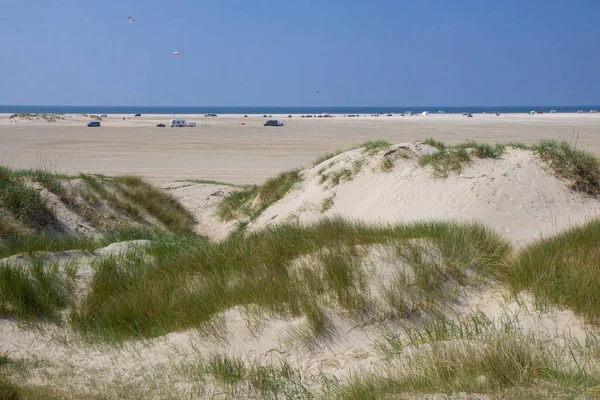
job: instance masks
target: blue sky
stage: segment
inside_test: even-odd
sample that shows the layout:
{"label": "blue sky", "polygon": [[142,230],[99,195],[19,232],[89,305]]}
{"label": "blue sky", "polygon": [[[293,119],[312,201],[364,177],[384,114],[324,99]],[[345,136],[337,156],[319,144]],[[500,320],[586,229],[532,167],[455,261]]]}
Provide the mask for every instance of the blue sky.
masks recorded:
{"label": "blue sky", "polygon": [[[596,0],[411,0],[369,0],[112,0],[0,0],[0,104],[47,105],[193,105],[247,106],[276,105],[286,106],[419,105],[457,106],[466,105],[575,105],[600,104],[600,1]],[[129,14],[137,19],[132,25],[127,22]]]}

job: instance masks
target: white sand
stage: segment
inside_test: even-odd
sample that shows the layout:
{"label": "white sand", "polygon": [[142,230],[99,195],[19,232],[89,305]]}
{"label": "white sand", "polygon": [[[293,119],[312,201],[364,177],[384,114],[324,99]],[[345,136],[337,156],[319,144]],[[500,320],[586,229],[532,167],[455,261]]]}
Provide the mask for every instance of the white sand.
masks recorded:
{"label": "white sand", "polygon": [[[139,117],[110,115],[99,128],[86,128],[89,118],[71,115],[69,120],[56,122],[36,121],[10,122],[8,114],[0,114],[0,162],[16,167],[50,167],[66,173],[92,172],[108,174],[135,173],[167,181],[184,178],[212,179],[236,183],[257,183],[283,170],[309,166],[316,157],[329,151],[343,150],[368,140],[385,139],[392,143],[411,142],[431,136],[450,143],[468,139],[490,142],[507,141],[536,142],[543,138],[575,140],[575,131],[579,134],[578,146],[600,156],[600,114],[547,114],[530,116],[525,114],[489,115],[475,115],[474,119],[456,115],[372,117],[319,119],[282,118],[287,124],[283,127],[262,127],[265,119],[260,116],[220,116],[215,118],[187,115],[145,115]],[[156,124],[177,117],[198,122],[197,128],[156,128]],[[274,114],[273,119],[282,117]]]}

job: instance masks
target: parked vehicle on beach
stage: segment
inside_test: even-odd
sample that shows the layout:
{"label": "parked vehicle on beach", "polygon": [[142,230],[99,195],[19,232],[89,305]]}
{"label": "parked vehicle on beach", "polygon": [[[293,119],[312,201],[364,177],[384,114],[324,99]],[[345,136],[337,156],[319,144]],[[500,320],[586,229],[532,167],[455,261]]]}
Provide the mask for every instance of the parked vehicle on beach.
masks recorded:
{"label": "parked vehicle on beach", "polygon": [[141,114],[137,113],[139,114],[135,114],[134,117],[141,117]]}
{"label": "parked vehicle on beach", "polygon": [[157,127],[164,127],[167,125],[160,123],[155,126]]}
{"label": "parked vehicle on beach", "polygon": [[171,120],[170,121],[170,127],[185,127],[186,125],[186,120],[180,119],[173,119]]}
{"label": "parked vehicle on beach", "polygon": [[98,121],[92,121],[87,124],[87,127],[100,127],[101,125],[102,124]]}
{"label": "parked vehicle on beach", "polygon": [[187,122],[186,126],[189,127],[195,127],[197,126],[196,122]]}
{"label": "parked vehicle on beach", "polygon": [[284,126],[284,123],[276,120],[269,120],[265,122],[263,126]]}

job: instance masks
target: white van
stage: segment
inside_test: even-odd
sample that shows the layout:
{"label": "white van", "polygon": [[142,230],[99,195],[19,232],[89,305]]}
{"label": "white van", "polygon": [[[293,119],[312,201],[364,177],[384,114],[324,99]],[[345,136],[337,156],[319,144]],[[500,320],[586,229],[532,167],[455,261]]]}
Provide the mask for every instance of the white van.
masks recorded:
{"label": "white van", "polygon": [[178,119],[173,119],[171,120],[170,121],[170,127],[185,127],[186,125],[186,120]]}
{"label": "white van", "polygon": [[185,126],[190,127],[196,127],[197,125],[197,123],[195,122],[187,122],[187,125]]}

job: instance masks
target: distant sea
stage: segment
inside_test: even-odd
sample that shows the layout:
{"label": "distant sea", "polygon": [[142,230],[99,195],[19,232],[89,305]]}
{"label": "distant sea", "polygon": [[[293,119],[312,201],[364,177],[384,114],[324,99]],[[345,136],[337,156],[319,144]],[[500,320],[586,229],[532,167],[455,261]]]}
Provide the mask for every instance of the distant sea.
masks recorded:
{"label": "distant sea", "polygon": [[44,105],[37,106],[33,105],[0,105],[0,113],[30,113],[75,114],[201,114],[209,113],[222,114],[319,114],[323,113],[336,114],[349,114],[402,113],[409,111],[416,113],[427,111],[433,114],[442,111],[447,114],[476,113],[526,113],[533,111],[549,112],[554,109],[559,113],[576,113],[579,109],[587,113],[591,110],[600,110],[600,105],[560,106],[479,106],[444,107],[434,106],[425,107],[397,106],[350,106],[346,107],[340,106],[333,107],[323,106],[282,107],[274,106],[254,107],[194,106],[70,106],[58,105],[54,106]]}

